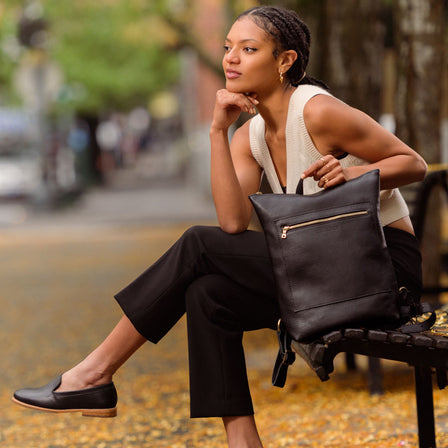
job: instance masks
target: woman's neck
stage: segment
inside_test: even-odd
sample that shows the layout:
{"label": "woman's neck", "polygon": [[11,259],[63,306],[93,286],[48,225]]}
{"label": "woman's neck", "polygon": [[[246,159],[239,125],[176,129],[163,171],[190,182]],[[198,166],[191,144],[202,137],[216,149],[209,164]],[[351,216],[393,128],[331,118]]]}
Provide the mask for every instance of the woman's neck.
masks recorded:
{"label": "woman's neck", "polygon": [[265,129],[269,131],[269,133],[275,134],[284,131],[286,123],[291,95],[292,95],[296,88],[290,85],[288,88],[275,90],[270,96],[257,98],[260,102],[257,107],[258,111],[264,120],[265,122]]}

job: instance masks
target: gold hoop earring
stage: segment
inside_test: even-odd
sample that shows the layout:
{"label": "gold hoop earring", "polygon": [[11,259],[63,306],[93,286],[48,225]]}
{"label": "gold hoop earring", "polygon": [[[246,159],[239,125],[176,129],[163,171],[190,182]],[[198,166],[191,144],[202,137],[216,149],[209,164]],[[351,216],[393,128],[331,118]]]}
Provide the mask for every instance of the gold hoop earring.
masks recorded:
{"label": "gold hoop earring", "polygon": [[283,73],[284,72],[280,72],[279,77],[281,85],[282,84],[284,80]]}

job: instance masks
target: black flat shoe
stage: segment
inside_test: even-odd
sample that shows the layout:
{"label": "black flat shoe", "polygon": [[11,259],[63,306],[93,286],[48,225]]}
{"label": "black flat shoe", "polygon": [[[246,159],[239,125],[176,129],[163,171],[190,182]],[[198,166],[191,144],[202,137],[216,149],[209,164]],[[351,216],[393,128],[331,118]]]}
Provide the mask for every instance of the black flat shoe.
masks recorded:
{"label": "black flat shoe", "polygon": [[112,382],[107,384],[81,390],[62,392],[55,391],[61,383],[61,375],[45,386],[38,388],[31,388],[21,389],[15,392],[12,399],[16,403],[26,407],[43,411],[60,413],[65,412],[81,412],[83,416],[100,417],[115,417],[117,414],[117,394],[115,386]]}

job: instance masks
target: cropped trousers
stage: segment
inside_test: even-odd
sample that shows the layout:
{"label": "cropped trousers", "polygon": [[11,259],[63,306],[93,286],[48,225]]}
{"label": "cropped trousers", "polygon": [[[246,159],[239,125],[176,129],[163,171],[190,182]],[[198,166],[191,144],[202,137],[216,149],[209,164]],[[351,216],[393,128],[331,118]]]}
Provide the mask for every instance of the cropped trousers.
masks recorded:
{"label": "cropped trousers", "polygon": [[[187,320],[190,384],[190,417],[216,417],[250,415],[254,413],[248,382],[242,340],[243,332],[264,328],[275,329],[279,314],[276,298],[273,271],[264,235],[260,232],[248,231],[238,234],[227,234],[217,227],[196,226],[187,230],[175,244],[155,263],[115,296],[120,306],[138,331],[149,341],[157,343],[186,312]],[[385,228],[386,238],[400,286],[406,286],[417,295],[421,289],[421,260],[418,244],[413,236],[400,230]]]}

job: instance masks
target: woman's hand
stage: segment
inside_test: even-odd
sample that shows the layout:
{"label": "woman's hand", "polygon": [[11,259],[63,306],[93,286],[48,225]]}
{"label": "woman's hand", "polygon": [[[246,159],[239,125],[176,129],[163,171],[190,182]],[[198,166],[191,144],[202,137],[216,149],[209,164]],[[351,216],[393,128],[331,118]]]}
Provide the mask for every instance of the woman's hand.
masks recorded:
{"label": "woman's hand", "polygon": [[242,111],[252,114],[257,114],[256,107],[258,102],[254,96],[231,92],[226,89],[222,89],[217,91],[211,129],[214,130],[227,130],[237,119]]}
{"label": "woman's hand", "polygon": [[317,180],[319,188],[329,188],[344,183],[348,180],[345,171],[341,166],[338,159],[331,155],[326,155],[321,157],[318,161],[312,164],[302,175],[302,179],[309,177],[313,177],[316,182]]}

